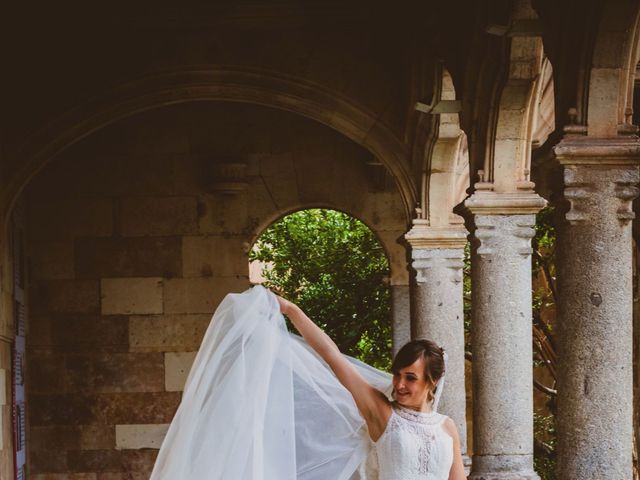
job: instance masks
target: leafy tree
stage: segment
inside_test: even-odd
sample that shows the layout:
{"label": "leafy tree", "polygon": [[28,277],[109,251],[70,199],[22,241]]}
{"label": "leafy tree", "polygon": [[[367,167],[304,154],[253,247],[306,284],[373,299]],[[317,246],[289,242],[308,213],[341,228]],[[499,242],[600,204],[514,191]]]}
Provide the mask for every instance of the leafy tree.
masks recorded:
{"label": "leafy tree", "polygon": [[338,211],[323,209],[309,209],[287,215],[264,231],[257,241],[249,255],[251,261],[258,260],[266,264],[263,274],[267,281],[266,286],[281,291],[286,297],[300,306],[312,319],[319,324],[344,352],[379,368],[389,369],[391,361],[390,292],[387,280],[389,273],[388,260],[381,245],[371,230],[357,219]]}

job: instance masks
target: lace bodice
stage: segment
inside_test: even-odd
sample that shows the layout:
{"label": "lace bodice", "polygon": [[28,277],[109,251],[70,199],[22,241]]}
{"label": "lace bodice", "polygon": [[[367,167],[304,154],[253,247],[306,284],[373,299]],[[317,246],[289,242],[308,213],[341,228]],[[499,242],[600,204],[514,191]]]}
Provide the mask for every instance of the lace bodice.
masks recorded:
{"label": "lace bodice", "polygon": [[435,412],[425,413],[419,412],[394,404],[392,409],[392,413],[384,432],[374,445],[376,451],[379,471],[379,480],[444,480],[448,478],[453,459],[453,438],[443,430],[443,423],[449,417]]}

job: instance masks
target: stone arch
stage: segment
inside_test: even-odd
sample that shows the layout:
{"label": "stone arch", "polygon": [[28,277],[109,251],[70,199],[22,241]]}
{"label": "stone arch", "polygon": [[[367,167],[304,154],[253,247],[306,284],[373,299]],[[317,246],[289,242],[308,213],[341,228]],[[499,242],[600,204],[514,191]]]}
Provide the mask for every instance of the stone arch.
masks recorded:
{"label": "stone arch", "polygon": [[292,205],[278,211],[273,212],[268,216],[261,219],[247,236],[245,243],[245,247],[248,251],[255,243],[259,237],[269,226],[288,215],[304,210],[316,208],[336,210],[346,214],[360,221],[364,224],[372,231],[383,248],[389,263],[389,277],[391,285],[408,285],[408,270],[406,264],[406,250],[403,244],[398,243],[395,235],[386,235],[386,231],[378,229],[374,226],[374,223],[367,213],[363,211],[355,211],[354,209],[328,202],[319,203],[316,202]]}
{"label": "stone arch", "polygon": [[457,112],[456,93],[452,77],[446,69],[442,68],[440,78],[440,99],[442,103],[451,106],[448,111],[440,113],[437,125],[437,134],[433,143],[430,154],[426,160],[423,183],[424,187],[422,206],[428,210],[424,214],[428,220],[431,227],[446,227],[452,224],[462,224],[462,219],[453,213],[453,208],[462,201],[466,195],[466,190],[469,186],[469,155],[466,135],[460,125],[459,113]]}
{"label": "stone arch", "polygon": [[[491,190],[497,193],[514,193],[520,191],[532,191],[534,186],[530,180],[531,158],[531,144],[535,122],[536,106],[541,88],[542,76],[540,75],[543,63],[543,48],[542,39],[536,36],[513,36],[510,42],[509,65],[507,77],[501,93],[497,111],[495,129],[489,129],[495,136],[487,141],[487,152],[483,170],[479,172],[479,181],[476,185],[476,190]],[[524,22],[536,20],[537,16],[529,2],[517,2],[512,18],[512,22]]]}
{"label": "stone arch", "polygon": [[589,136],[610,137],[627,133],[635,133],[636,129],[632,124],[633,102],[633,92],[636,66],[640,56],[640,32],[639,27],[640,9],[635,2],[613,1],[604,3],[600,15],[599,29],[596,35],[589,77],[587,122]]}
{"label": "stone arch", "polygon": [[0,204],[5,212],[9,211],[18,194],[35,173],[60,153],[81,139],[110,124],[137,113],[178,103],[206,101],[225,101],[251,103],[288,111],[315,120],[336,130],[368,150],[388,168],[396,181],[405,205],[408,220],[416,199],[415,187],[407,168],[407,153],[405,145],[376,115],[355,104],[348,99],[318,84],[299,78],[260,69],[204,65],[197,67],[185,67],[148,76],[120,86],[102,96],[70,110],[26,141],[22,146],[9,155],[9,160],[18,167],[8,181]]}

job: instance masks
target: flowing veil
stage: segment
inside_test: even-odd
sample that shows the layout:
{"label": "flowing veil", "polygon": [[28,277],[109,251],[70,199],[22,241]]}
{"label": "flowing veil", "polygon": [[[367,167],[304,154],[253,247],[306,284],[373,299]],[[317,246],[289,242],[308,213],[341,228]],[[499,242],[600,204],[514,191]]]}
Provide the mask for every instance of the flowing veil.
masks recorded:
{"label": "flowing veil", "polygon": [[[369,480],[376,478],[376,467],[366,426],[350,394],[339,382],[326,363],[299,337],[288,332],[276,298],[273,293],[261,286],[256,286],[240,294],[228,294],[216,310],[187,379],[181,403],[167,433],[156,461],[151,480]],[[354,359],[350,358],[360,372],[372,385],[390,396],[391,376]]]}

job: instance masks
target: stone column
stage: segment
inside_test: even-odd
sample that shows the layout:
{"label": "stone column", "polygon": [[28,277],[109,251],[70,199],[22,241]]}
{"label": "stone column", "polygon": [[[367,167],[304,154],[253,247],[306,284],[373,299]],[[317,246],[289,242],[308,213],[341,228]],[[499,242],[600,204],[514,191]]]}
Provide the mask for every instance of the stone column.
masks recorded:
{"label": "stone column", "polygon": [[638,194],[640,146],[636,138],[626,139],[618,138],[598,140],[583,137],[564,139],[554,150],[559,162],[563,165],[564,195],[569,204],[558,232],[558,286],[559,290],[558,321],[559,328],[558,403],[557,421],[558,437],[558,478],[632,479],[632,408],[633,398],[632,355],[633,294],[632,289],[632,201]]}
{"label": "stone column", "polygon": [[410,294],[408,285],[391,285],[391,303],[392,325],[392,348],[394,356],[402,346],[410,340],[411,336],[410,309]]}
{"label": "stone column", "polygon": [[412,266],[416,273],[412,304],[412,338],[426,338],[434,341],[444,348],[448,357],[445,387],[440,402],[439,411],[451,417],[456,424],[460,436],[462,452],[466,465],[470,463],[467,455],[465,375],[463,295],[462,271],[467,232],[463,227],[440,228],[429,227],[424,220],[416,219],[413,227],[405,236],[412,248]]}
{"label": "stone column", "polygon": [[470,478],[478,480],[539,479],[533,468],[532,306],[531,265],[531,240],[534,234],[535,214],[545,205],[545,201],[533,192],[505,194],[479,190],[464,203],[472,215],[475,230],[472,254],[472,317],[474,452]]}

